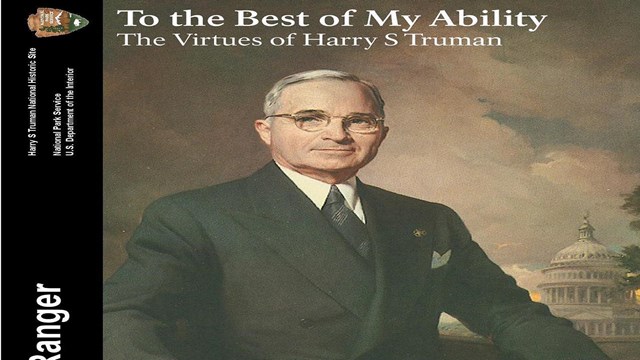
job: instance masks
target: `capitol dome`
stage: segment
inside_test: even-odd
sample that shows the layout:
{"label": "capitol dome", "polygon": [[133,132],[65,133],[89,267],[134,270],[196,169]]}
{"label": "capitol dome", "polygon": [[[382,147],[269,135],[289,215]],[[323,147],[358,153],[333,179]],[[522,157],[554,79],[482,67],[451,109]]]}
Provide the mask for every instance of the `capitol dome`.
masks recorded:
{"label": "capitol dome", "polygon": [[619,254],[610,250],[593,237],[594,229],[585,216],[583,224],[579,228],[579,236],[576,242],[556,253],[548,267],[541,269],[544,279],[538,286],[541,290],[542,302],[548,305],[553,314],[571,320],[575,328],[590,336],[607,337],[632,337],[636,340],[640,334],[640,313],[634,308],[636,304],[634,292],[620,288],[619,283],[627,271],[618,264]]}
{"label": "capitol dome", "polygon": [[616,263],[619,255],[597,241],[593,236],[594,229],[585,217],[584,223],[579,229],[579,239],[571,245],[559,251],[552,259],[550,263],[551,267],[555,266],[568,265],[574,263],[579,263],[587,261],[591,263],[597,261]]}

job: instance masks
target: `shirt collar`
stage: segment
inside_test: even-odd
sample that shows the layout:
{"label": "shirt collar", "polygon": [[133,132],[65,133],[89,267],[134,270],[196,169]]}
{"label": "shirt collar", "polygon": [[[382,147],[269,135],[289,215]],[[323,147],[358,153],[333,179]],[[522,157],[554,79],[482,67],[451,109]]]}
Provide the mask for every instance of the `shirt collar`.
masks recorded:
{"label": "shirt collar", "polygon": [[[304,175],[283,166],[275,162],[283,172],[314,204],[319,209],[321,209],[329,193],[331,185]],[[342,183],[336,185],[344,197],[347,203],[347,206],[354,210],[359,202],[359,199],[357,194],[356,177],[354,176]]]}

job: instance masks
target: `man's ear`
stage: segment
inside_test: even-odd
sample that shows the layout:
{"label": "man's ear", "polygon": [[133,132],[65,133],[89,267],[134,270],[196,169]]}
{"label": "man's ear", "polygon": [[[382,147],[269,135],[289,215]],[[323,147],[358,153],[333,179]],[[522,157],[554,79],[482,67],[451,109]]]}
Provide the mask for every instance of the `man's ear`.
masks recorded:
{"label": "man's ear", "polygon": [[384,141],[384,138],[385,140],[389,131],[389,127],[385,126],[382,129],[381,139],[380,142]]}
{"label": "man's ear", "polygon": [[389,128],[390,127],[386,126],[382,128],[382,140],[380,140],[381,143],[382,141],[383,140],[387,138],[387,134],[389,133]]}
{"label": "man's ear", "polygon": [[271,125],[270,121],[263,119],[259,119],[254,121],[254,127],[261,139],[267,146],[271,146]]}

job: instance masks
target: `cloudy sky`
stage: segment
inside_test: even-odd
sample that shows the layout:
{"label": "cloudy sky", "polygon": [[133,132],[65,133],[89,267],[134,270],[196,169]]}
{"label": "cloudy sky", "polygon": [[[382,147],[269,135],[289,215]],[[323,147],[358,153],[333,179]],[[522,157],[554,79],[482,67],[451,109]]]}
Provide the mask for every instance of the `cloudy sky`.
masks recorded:
{"label": "cloudy sky", "polygon": [[[157,197],[177,191],[218,183],[252,173],[270,158],[252,129],[253,120],[261,116],[261,100],[273,82],[290,73],[317,68],[345,69],[378,84],[386,101],[387,124],[392,129],[377,159],[359,173],[362,181],[426,200],[444,203],[456,209],[485,251],[524,286],[533,289],[538,279],[535,270],[544,266],[556,252],[574,242],[584,214],[588,212],[598,240],[614,248],[638,242],[638,235],[627,227],[631,217],[620,210],[622,195],[640,184],[640,37],[638,31],[640,3],[632,1],[485,1],[482,7],[466,1],[432,1],[420,6],[414,1],[368,1],[365,6],[356,2],[266,1],[211,2],[207,1],[110,1],[105,5],[104,102],[104,219],[105,276],[110,274],[125,258],[123,247],[147,205]],[[322,32],[329,36],[379,36],[402,30],[392,27],[365,27],[366,9],[384,14],[393,9],[409,15],[423,15],[411,31],[433,37],[501,37],[502,47],[411,47],[406,41],[396,46],[384,46],[381,39],[368,50],[359,47],[275,46],[181,47],[170,34],[197,33],[201,36],[261,37],[263,41],[274,36]],[[484,9],[548,16],[534,33],[527,27],[430,27],[431,20],[443,9],[454,15],[460,9],[479,16]],[[310,27],[233,27],[235,9],[252,9],[261,14],[309,14]],[[229,21],[222,27],[171,28],[168,14],[185,9],[204,15],[222,14]],[[146,14],[157,14],[161,23],[154,27],[124,27],[125,15],[116,15],[116,9],[144,9]],[[120,32],[140,32],[145,35],[167,37],[167,45],[160,47],[123,47]],[[328,28],[312,25],[324,14],[340,15],[350,8],[357,9],[352,28]]]}

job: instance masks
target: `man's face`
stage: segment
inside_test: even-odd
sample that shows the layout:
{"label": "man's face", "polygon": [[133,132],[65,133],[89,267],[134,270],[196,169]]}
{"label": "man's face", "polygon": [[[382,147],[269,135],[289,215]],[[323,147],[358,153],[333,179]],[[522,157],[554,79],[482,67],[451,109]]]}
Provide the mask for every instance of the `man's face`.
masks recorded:
{"label": "man's face", "polygon": [[282,92],[276,114],[292,114],[307,110],[321,110],[334,117],[326,128],[316,132],[307,132],[298,128],[292,119],[276,117],[265,120],[256,120],[255,126],[261,138],[269,147],[273,157],[280,165],[325,182],[334,183],[341,182],[355,175],[357,171],[368,163],[376,156],[378,148],[386,136],[388,128],[383,126],[371,134],[350,133],[345,130],[339,117],[354,113],[370,113],[378,116],[370,90],[357,82],[328,79],[308,81],[291,85]]}

